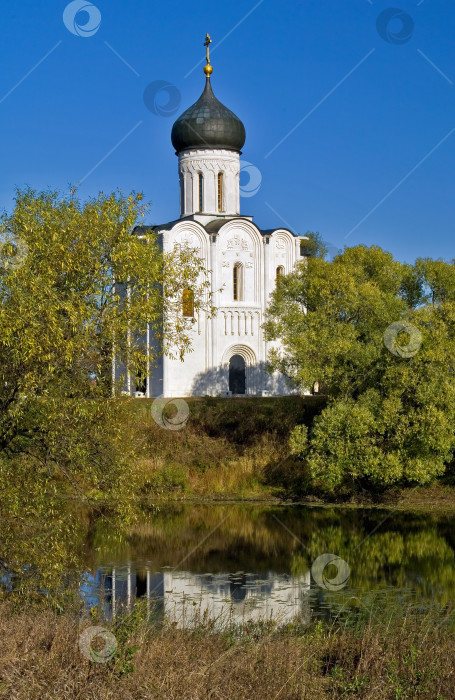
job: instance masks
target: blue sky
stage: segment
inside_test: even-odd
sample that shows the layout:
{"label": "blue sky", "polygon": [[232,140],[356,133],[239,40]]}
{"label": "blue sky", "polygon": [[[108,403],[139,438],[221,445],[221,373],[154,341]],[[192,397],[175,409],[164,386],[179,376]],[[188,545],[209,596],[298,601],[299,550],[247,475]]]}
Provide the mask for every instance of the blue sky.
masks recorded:
{"label": "blue sky", "polygon": [[[169,138],[173,120],[200,96],[205,81],[201,65],[192,70],[204,56],[203,40],[207,31],[212,35],[212,85],[216,96],[242,119],[248,132],[242,159],[254,165],[253,175],[263,181],[254,196],[242,197],[242,213],[252,215],[261,228],[288,226],[298,232],[317,231],[335,248],[361,243],[380,245],[404,261],[421,256],[453,258],[455,218],[454,175],[455,145],[455,2],[430,0],[398,1],[399,7],[384,15],[390,4],[374,0],[232,1],[224,3],[96,1],[91,9],[92,35],[79,36],[90,17],[85,10],[67,15],[68,30],[62,19],[67,2],[38,3],[27,0],[3,5],[0,80],[1,206],[10,211],[15,186],[65,189],[80,182],[79,193],[82,198],[116,189],[142,191],[151,204],[149,223],[161,223],[179,217],[177,161]],[[170,114],[153,113],[143,101],[144,89],[159,80],[171,86]],[[160,113],[170,93],[157,90],[153,110]],[[242,174],[242,189],[249,178]]]}

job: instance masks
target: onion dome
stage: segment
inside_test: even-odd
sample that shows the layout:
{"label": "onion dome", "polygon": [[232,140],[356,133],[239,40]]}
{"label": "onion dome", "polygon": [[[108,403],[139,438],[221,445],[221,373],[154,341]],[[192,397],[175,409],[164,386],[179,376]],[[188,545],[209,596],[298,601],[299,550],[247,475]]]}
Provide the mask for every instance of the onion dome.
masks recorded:
{"label": "onion dome", "polygon": [[213,70],[210,64],[203,68],[206,75],[206,84],[203,92],[195,104],[190,107],[177,119],[172,128],[171,141],[177,153],[184,150],[193,148],[202,149],[225,149],[240,152],[245,142],[245,128],[241,120],[218,100],[213,93],[210,81],[210,74]]}

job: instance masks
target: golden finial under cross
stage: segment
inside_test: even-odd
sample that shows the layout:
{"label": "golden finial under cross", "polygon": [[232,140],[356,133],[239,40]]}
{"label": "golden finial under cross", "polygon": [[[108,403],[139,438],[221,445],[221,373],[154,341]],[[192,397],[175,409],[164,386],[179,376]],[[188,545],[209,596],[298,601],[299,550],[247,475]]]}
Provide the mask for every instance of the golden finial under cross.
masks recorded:
{"label": "golden finial under cross", "polygon": [[205,65],[203,70],[208,78],[213,71],[213,67],[210,65],[209,46],[212,41],[209,34],[207,32],[204,44],[206,48],[206,65]]}

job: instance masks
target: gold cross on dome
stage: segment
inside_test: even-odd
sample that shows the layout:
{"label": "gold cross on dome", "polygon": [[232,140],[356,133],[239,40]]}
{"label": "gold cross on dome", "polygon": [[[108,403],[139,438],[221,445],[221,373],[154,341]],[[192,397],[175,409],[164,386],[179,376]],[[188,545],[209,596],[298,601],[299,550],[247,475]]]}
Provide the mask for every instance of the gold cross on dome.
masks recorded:
{"label": "gold cross on dome", "polygon": [[204,44],[205,48],[206,47],[207,52],[206,59],[208,65],[210,63],[209,50],[209,46],[212,41],[209,34],[207,32],[205,41]]}

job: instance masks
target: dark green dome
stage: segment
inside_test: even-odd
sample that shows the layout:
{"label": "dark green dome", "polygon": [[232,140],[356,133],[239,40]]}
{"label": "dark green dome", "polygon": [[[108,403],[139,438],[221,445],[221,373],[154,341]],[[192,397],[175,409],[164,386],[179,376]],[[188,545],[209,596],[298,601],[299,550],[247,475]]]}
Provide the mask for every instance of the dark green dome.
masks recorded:
{"label": "dark green dome", "polygon": [[246,136],[244,126],[241,120],[215,97],[212,90],[209,77],[207,77],[204,91],[195,104],[190,107],[177,119],[172,128],[171,139],[176,152],[192,148],[224,149],[240,151],[244,144]]}

